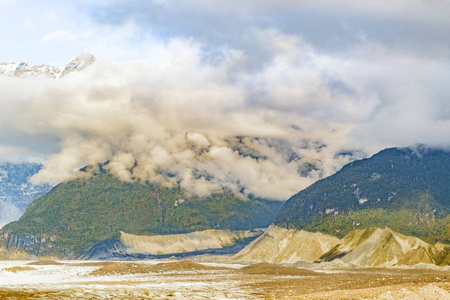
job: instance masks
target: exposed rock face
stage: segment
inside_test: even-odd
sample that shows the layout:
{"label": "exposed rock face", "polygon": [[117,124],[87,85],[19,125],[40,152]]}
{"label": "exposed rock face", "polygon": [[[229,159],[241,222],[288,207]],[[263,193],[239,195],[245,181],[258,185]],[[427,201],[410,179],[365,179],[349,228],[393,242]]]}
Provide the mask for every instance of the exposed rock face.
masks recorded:
{"label": "exposed rock face", "polygon": [[201,231],[184,234],[144,236],[129,234],[122,232],[121,233],[120,241],[128,248],[128,253],[141,253],[158,255],[163,254],[180,253],[197,251],[207,249],[230,247],[235,244],[239,240],[257,235],[259,233],[255,231],[241,231],[219,230],[204,230],[206,231]]}
{"label": "exposed rock face", "polygon": [[330,261],[338,258],[345,263],[367,267],[389,267],[397,265],[412,265],[420,263],[435,264],[439,265],[443,263],[444,258],[450,247],[442,244],[431,245],[415,237],[402,235],[387,228],[383,229],[374,227],[360,230],[355,230],[346,235],[339,244],[327,253],[322,256],[321,260]]}
{"label": "exposed rock face", "polygon": [[301,261],[306,261],[311,262],[320,258],[323,254],[327,252],[340,242],[338,238],[318,232],[314,233],[301,230],[280,228],[282,227],[271,225],[262,235],[248,245],[241,251],[233,257],[236,260],[244,262],[266,262],[280,264],[282,263],[291,264]]}
{"label": "exposed rock face", "polygon": [[206,230],[183,234],[159,235],[150,236],[129,234],[121,231],[119,239],[110,238],[95,245],[80,257],[82,259],[92,259],[96,260],[107,259],[126,259],[163,258],[171,256],[186,257],[202,254],[232,254],[236,253],[244,247],[246,243],[260,235],[262,230],[241,231],[221,230]]}
{"label": "exposed rock face", "polygon": [[440,265],[449,265],[450,246],[439,243],[433,246],[415,237],[402,235],[387,228],[383,229],[374,227],[350,232],[341,240],[335,237],[316,232],[314,233],[301,230],[283,228],[272,225],[260,236],[233,257],[235,261],[250,263],[265,262],[280,264],[295,264],[301,262],[327,262],[335,260],[344,267],[350,265],[364,267],[389,267],[401,265],[413,265],[421,263]]}
{"label": "exposed rock face", "polygon": [[36,259],[36,256],[25,253],[23,250],[19,249],[11,251],[2,246],[0,246],[0,260],[25,260]]}
{"label": "exposed rock face", "polygon": [[90,65],[95,62],[95,58],[92,54],[84,53],[78,55],[70,60],[64,68],[41,64],[36,64],[28,62],[6,62],[0,63],[0,77],[10,77],[33,78],[45,78],[58,79],[74,71],[80,71],[84,69]]}
{"label": "exposed rock face", "polygon": [[20,252],[26,251],[28,254],[36,256],[41,255],[47,255],[54,250],[54,242],[56,241],[56,237],[50,237],[46,235],[38,236],[32,234],[16,235],[12,235],[5,233],[0,239],[2,240],[0,243],[5,245],[5,250],[11,253]]}

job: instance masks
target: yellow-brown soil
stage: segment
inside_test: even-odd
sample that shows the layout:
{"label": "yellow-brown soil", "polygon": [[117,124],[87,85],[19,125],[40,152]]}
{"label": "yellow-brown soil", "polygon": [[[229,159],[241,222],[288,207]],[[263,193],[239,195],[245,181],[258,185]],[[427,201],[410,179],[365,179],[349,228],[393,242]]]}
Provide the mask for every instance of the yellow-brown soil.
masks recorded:
{"label": "yellow-brown soil", "polygon": [[15,273],[25,271],[29,271],[36,270],[35,268],[27,266],[21,267],[23,266],[15,266],[13,267],[1,269],[4,271],[13,272]]}
{"label": "yellow-brown soil", "polygon": [[105,261],[101,261],[99,262],[93,262],[75,263],[71,263],[68,265],[75,266],[105,266],[113,264],[116,264],[116,262]]}
{"label": "yellow-brown soil", "polygon": [[110,263],[90,273],[90,275],[100,276],[103,275],[120,275],[131,274],[146,273],[151,272],[151,266],[135,263]]}
{"label": "yellow-brown soil", "polygon": [[103,281],[102,277],[93,277],[91,282],[75,283],[66,288],[18,287],[14,288],[8,287],[0,288],[0,299],[218,299],[366,299],[450,299],[450,271],[440,270],[390,269],[375,269],[335,270],[335,273],[313,273],[317,276],[310,276],[312,271],[299,269],[299,273],[291,268],[285,268],[268,264],[260,264],[239,269],[209,267],[187,261],[149,265],[141,263],[108,263],[98,269],[103,271],[99,274],[134,274],[135,270],[149,272],[137,278],[117,276],[117,281]]}
{"label": "yellow-brown soil", "polygon": [[63,263],[60,263],[56,261],[52,260],[40,260],[32,262],[31,262],[26,265],[63,265]]}
{"label": "yellow-brown soil", "polygon": [[151,273],[178,272],[195,271],[205,271],[222,270],[226,270],[227,268],[216,267],[212,267],[204,265],[189,261],[180,261],[178,262],[174,262],[162,263],[154,265],[150,265],[141,263],[116,263],[114,262],[108,263],[100,268],[90,273],[90,275],[123,275],[128,274]]}
{"label": "yellow-brown soil", "polygon": [[229,268],[219,267],[208,266],[190,261],[186,260],[184,261],[174,262],[155,264],[157,265],[152,266],[153,271],[156,272],[170,272],[191,271],[208,271],[225,270],[229,270]]}
{"label": "yellow-brown soil", "polygon": [[[450,272],[440,272],[434,271],[421,273],[415,272],[410,273],[408,269],[404,271],[386,272],[382,273],[377,270],[372,270],[373,272],[366,270],[366,272],[350,272],[327,274],[323,274],[320,276],[312,277],[270,278],[266,276],[264,280],[256,280],[252,283],[244,283],[243,285],[250,288],[255,291],[255,295],[264,299],[280,299],[284,298],[291,299],[360,299],[366,297],[374,297],[387,289],[396,290],[400,290],[403,288],[417,288],[429,284],[437,284],[450,293]],[[341,296],[337,291],[344,291]],[[366,294],[369,289],[371,291],[370,295]],[[329,292],[333,292],[334,296],[330,296]]]}
{"label": "yellow-brown soil", "polygon": [[240,272],[247,274],[273,275],[296,276],[317,276],[321,274],[310,270],[302,269],[291,267],[279,266],[267,263],[258,263],[251,265],[247,266],[240,269]]}

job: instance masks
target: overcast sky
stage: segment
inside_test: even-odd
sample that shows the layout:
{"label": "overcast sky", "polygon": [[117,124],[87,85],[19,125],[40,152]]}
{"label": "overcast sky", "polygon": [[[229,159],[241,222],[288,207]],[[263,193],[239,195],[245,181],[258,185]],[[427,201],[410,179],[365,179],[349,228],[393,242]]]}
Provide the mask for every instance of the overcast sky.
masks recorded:
{"label": "overcast sky", "polygon": [[[57,81],[15,79],[0,81],[0,159],[5,160],[40,160],[48,166],[34,179],[53,183],[70,178],[70,173],[83,164],[112,160],[112,171],[125,180],[136,177],[148,180],[181,184],[197,193],[205,193],[223,186],[251,195],[283,199],[320,178],[331,174],[351,160],[373,154],[386,147],[415,145],[420,143],[446,148],[450,146],[450,97],[448,91],[450,79],[450,1],[393,0],[389,1],[287,1],[217,1],[213,0],[173,1],[18,1],[0,0],[0,22],[2,38],[0,61],[26,61],[62,66],[76,54],[86,52],[93,54],[98,60],[90,69]],[[139,169],[131,170],[134,160],[141,164]]]}
{"label": "overcast sky", "polygon": [[450,45],[450,2],[446,0],[427,1],[415,0],[369,1],[333,1],[329,0],[309,1],[265,1],[214,1],[174,1],[170,0],[148,1],[82,1],[52,1],[0,0],[0,22],[2,30],[2,59],[6,61],[25,60],[37,63],[63,64],[78,52],[92,52],[95,56],[121,62],[149,60],[148,49],[155,40],[166,42],[173,38],[185,37],[201,43],[207,53],[212,55],[231,49],[242,49],[254,54],[252,50],[257,51],[249,35],[256,30],[275,29],[281,33],[299,36],[318,51],[335,55],[344,55],[363,42],[375,42],[387,47],[427,56],[447,56]]}

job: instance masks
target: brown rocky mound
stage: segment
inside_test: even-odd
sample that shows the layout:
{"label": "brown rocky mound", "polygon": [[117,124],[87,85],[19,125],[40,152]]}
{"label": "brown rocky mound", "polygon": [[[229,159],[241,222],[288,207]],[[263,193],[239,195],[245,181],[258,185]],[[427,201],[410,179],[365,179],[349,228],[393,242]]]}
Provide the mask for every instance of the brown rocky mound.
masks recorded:
{"label": "brown rocky mound", "polygon": [[117,264],[115,262],[107,261],[101,261],[99,262],[94,262],[76,263],[71,263],[68,265],[75,266],[105,266],[113,264]]}
{"label": "brown rocky mound", "polygon": [[13,267],[1,269],[4,271],[13,272],[15,273],[25,271],[31,271],[36,270],[35,268],[27,266],[21,267],[23,266],[15,266]]}
{"label": "brown rocky mound", "polygon": [[53,260],[37,260],[39,261],[35,261],[27,264],[28,265],[62,265],[64,264]]}
{"label": "brown rocky mound", "polygon": [[115,263],[113,262],[105,264],[104,266],[90,273],[90,275],[123,275],[127,274],[150,273],[175,272],[190,271],[195,271],[226,270],[229,268],[215,267],[207,266],[189,261],[180,261],[176,262],[162,263],[154,265],[149,265],[137,263]]}
{"label": "brown rocky mound", "polygon": [[247,274],[277,275],[298,276],[317,276],[321,274],[309,270],[292,267],[280,266],[268,263],[258,263],[251,265],[247,266],[240,269],[240,272]]}
{"label": "brown rocky mound", "polygon": [[162,263],[155,265],[152,267],[154,272],[161,272],[182,271],[202,271],[225,270],[229,270],[229,268],[208,266],[190,261],[186,260],[182,261],[172,262],[166,263]]}
{"label": "brown rocky mound", "polygon": [[99,276],[106,275],[122,275],[129,274],[148,273],[152,270],[151,266],[146,265],[142,264],[130,263],[119,263],[113,262],[115,263],[110,263],[90,273],[89,275],[95,275]]}

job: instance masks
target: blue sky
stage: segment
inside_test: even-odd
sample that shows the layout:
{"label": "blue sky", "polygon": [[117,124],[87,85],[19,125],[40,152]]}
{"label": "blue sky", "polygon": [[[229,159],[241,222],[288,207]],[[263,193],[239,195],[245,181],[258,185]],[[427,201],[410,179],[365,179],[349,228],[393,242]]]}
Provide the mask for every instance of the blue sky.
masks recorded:
{"label": "blue sky", "polygon": [[[167,184],[178,184],[198,194],[207,193],[224,186],[243,194],[283,199],[323,177],[331,174],[350,161],[373,154],[387,147],[425,145],[450,149],[450,100],[447,92],[450,79],[450,1],[395,0],[389,1],[350,0],[282,1],[193,0],[189,1],[160,0],[156,1],[22,1],[0,0],[0,22],[3,46],[0,50],[0,61],[25,61],[63,66],[71,57],[83,52],[92,53],[99,60],[86,70],[57,81],[30,79],[1,79],[0,84],[0,160],[37,160],[46,164],[35,181],[55,183],[72,178],[74,170],[84,165],[111,160],[112,172],[124,180],[136,178]],[[132,170],[135,160],[141,163]]]}

